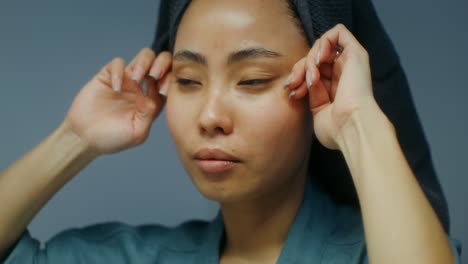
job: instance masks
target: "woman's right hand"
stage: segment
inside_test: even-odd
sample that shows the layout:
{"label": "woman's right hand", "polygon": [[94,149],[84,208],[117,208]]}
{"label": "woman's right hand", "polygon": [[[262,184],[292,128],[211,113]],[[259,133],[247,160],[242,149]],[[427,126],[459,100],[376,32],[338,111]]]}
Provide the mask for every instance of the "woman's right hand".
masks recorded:
{"label": "woman's right hand", "polygon": [[[166,94],[169,83],[167,76],[172,64],[172,55],[168,52],[162,52],[156,57],[153,51],[144,47],[126,68],[124,59],[116,58],[102,68],[82,89],[75,98],[64,121],[71,130],[88,144],[90,148],[100,154],[113,153],[138,145],[144,142],[148,136],[152,123],[162,110],[165,100],[162,94]],[[147,97],[143,92],[141,84],[144,79],[147,85]]]}

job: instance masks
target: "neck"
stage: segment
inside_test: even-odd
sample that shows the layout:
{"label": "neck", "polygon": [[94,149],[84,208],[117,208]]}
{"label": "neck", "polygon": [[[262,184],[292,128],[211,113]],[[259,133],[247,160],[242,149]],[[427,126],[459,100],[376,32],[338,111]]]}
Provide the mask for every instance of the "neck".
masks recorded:
{"label": "neck", "polygon": [[277,258],[286,239],[290,227],[294,220],[303,198],[306,182],[306,170],[296,177],[294,177],[284,185],[279,186],[277,190],[273,190],[268,194],[253,200],[227,204],[222,204],[221,208],[225,225],[226,237],[223,255],[230,255],[243,256],[249,259],[260,259]]}

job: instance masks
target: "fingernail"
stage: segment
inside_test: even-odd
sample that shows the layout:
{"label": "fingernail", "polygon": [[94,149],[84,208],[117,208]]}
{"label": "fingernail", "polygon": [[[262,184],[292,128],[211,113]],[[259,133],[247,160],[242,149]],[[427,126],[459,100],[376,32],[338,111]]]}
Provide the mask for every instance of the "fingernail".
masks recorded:
{"label": "fingernail", "polygon": [[288,88],[288,87],[291,83],[291,76],[290,74],[284,83],[284,88]]}
{"label": "fingernail", "polygon": [[290,91],[292,92],[289,94],[289,99],[291,99],[296,93],[295,89],[294,91]]}
{"label": "fingernail", "polygon": [[311,71],[309,70],[307,70],[306,75],[306,81],[307,87],[310,91],[310,89],[312,86],[313,79],[313,75]]}
{"label": "fingernail", "polygon": [[321,54],[321,43],[319,39],[319,44],[318,51],[316,59],[316,65],[318,66],[320,64]]}
{"label": "fingernail", "polygon": [[159,80],[161,77],[161,70],[159,66],[156,66],[154,70],[152,70],[149,74],[149,76],[153,77],[155,80]]}
{"label": "fingernail", "polygon": [[143,68],[141,66],[137,65],[134,70],[132,77],[132,80],[138,82],[140,82],[141,75],[143,74]]}
{"label": "fingernail", "polygon": [[159,94],[165,97],[167,97],[168,86],[169,85],[168,82],[169,81],[165,81],[163,85],[160,87]]}
{"label": "fingernail", "polygon": [[121,91],[121,83],[122,83],[120,79],[121,78],[116,77],[112,79],[112,83],[113,89],[115,92],[120,93]]}

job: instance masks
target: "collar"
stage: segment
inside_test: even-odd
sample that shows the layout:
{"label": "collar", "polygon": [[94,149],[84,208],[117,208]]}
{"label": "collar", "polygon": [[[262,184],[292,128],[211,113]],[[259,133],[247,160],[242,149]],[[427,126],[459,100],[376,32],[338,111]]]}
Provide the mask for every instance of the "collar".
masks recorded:
{"label": "collar", "polygon": [[[299,263],[300,261],[315,260],[321,260],[327,239],[329,238],[335,226],[336,208],[326,194],[323,193],[311,179],[307,177],[304,196],[293,223],[290,228],[289,232],[278,259],[277,264],[282,264]],[[220,249],[224,236],[224,225],[221,213],[219,213],[209,226],[198,257],[196,263],[204,263],[215,264],[219,263],[219,257]]]}

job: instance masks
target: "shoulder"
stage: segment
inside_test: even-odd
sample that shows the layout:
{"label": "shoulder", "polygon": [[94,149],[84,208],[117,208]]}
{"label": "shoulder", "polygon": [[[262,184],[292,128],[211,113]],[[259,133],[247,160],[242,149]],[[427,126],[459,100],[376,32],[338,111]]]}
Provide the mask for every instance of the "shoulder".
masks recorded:
{"label": "shoulder", "polygon": [[170,227],[156,224],[134,225],[118,222],[110,222],[91,225],[83,228],[69,229],[60,233],[48,243],[67,240],[69,242],[75,241],[78,243],[92,244],[105,246],[110,245],[114,246],[119,244],[124,247],[135,246],[142,248],[150,247],[153,251],[155,247],[167,247],[177,249],[189,249],[199,244],[200,241],[203,240],[205,232],[209,226],[211,222],[199,220],[190,220],[174,227]]}
{"label": "shoulder", "polygon": [[207,229],[211,222],[194,220],[183,223],[175,227],[151,224],[145,225],[131,225],[119,222],[110,222],[91,225],[85,227],[68,229],[59,233],[41,246],[40,242],[32,237],[28,231],[25,232],[8,256],[5,263],[43,263],[80,263],[148,263],[159,258],[162,252],[171,249],[179,252],[188,251],[196,251],[206,235]]}

